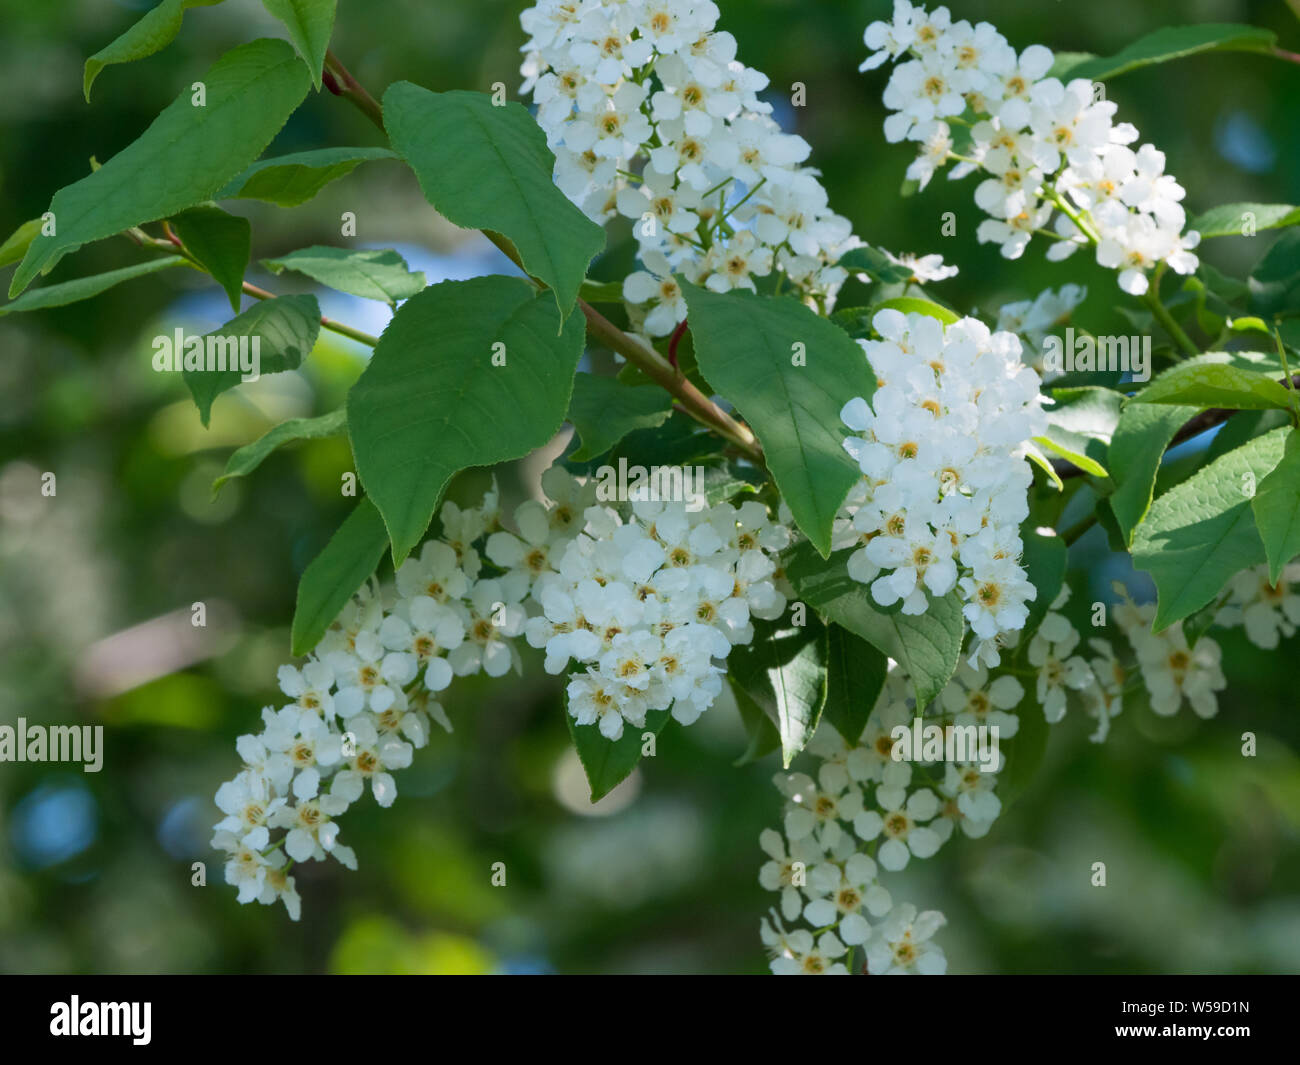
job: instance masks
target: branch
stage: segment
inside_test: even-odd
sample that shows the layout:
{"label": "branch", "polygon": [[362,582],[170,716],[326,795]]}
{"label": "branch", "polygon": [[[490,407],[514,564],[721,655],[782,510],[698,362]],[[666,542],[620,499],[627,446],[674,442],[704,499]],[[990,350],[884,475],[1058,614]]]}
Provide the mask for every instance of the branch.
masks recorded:
{"label": "branch", "polygon": [[[731,442],[748,458],[760,466],[764,464],[762,451],[752,431],[724,411],[697,388],[675,367],[656,351],[629,336],[580,298],[576,304],[587,319],[589,334],[636,366],[677,399],[687,414]],[[331,50],[326,53],[326,67],[332,74],[329,90],[352,103],[385,134],[381,106],[360,84]],[[516,250],[506,238],[494,232],[482,230],[487,238],[542,289],[547,286],[526,273]]]}
{"label": "branch", "polygon": [[[336,320],[321,316],[320,321],[321,327],[374,348],[379,343],[378,338]],[[244,293],[257,299],[263,300],[276,298],[274,293],[246,281],[241,285]]]}
{"label": "branch", "polygon": [[[139,227],[132,227],[123,234],[139,246],[181,255],[194,268],[205,274],[212,275],[203,265],[185,246],[168,222],[164,221],[162,226],[167,239],[159,239],[150,235]],[[336,320],[321,315],[320,321],[321,327],[372,347],[377,346],[378,338]],[[244,293],[260,300],[277,298],[273,293],[244,280],[241,287]]]}
{"label": "branch", "polygon": [[[1175,433],[1166,449],[1171,449],[1189,440],[1225,423],[1233,416],[1242,412],[1236,409],[1209,408],[1201,412],[1184,423]],[[1053,464],[1062,480],[1084,475],[1084,471],[1062,459],[1055,459]],[[1292,389],[1300,390],[1300,373],[1290,377],[1290,385]],[[1278,383],[1288,383],[1285,378]]]}
{"label": "branch", "polygon": [[383,132],[384,126],[381,105],[354,77],[331,50],[327,50],[325,58],[325,70],[330,76],[328,81],[322,79],[329,91],[346,99],[353,104]]}

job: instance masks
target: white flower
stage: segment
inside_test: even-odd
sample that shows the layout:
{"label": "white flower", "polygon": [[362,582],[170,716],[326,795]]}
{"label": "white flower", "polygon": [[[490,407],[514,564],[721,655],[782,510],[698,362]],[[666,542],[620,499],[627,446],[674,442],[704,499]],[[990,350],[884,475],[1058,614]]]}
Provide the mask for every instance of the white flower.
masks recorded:
{"label": "white flower", "polygon": [[803,773],[778,774],[774,781],[788,800],[784,820],[785,836],[792,841],[801,840],[816,831],[818,840],[825,848],[835,848],[843,834],[839,821],[851,822],[862,813],[862,794],[843,769],[829,764],[821,766],[817,783]]}
{"label": "white flower", "polygon": [[227,852],[229,856],[224,866],[224,876],[226,883],[237,888],[239,903],[244,904],[251,902],[261,894],[272,862],[261,851],[266,846],[267,828],[261,827],[240,837],[223,830],[217,832],[212,842],[213,847]]}
{"label": "white flower", "polygon": [[906,974],[941,975],[946,972],[947,962],[943,952],[931,939],[935,932],[947,922],[939,911],[928,911],[918,914],[915,905],[907,903],[900,906],[886,918],[867,948],[868,972],[875,975],[902,975]]}
{"label": "white flower", "polygon": [[[1129,124],[1114,122],[1116,104],[1094,97],[1094,84],[1083,78],[1064,83],[1047,75],[1054,62],[1051,51],[1033,44],[1018,55],[992,26],[953,20],[945,7],[930,13],[900,1],[891,22],[871,23],[865,37],[874,53],[861,69],[870,69],[889,59],[899,60],[884,90],[886,141],[915,140],[923,147],[907,174],[923,186],[953,155],[946,118],[974,111],[971,148],[950,176],[957,179],[979,168],[990,176],[976,188],[976,203],[992,216],[977,226],[978,240],[1000,244],[1003,257],[1017,259],[1037,232],[1057,233],[1047,258],[1060,261],[1083,243],[1095,243],[1098,263],[1118,271],[1120,288],[1137,296],[1147,292],[1149,271],[1162,262],[1183,275],[1196,270],[1198,234],[1184,232],[1183,188],[1165,172],[1165,156],[1151,145],[1129,150],[1139,133]],[[1053,224],[1054,203],[1063,209]]]}
{"label": "white flower", "polygon": [[761,886],[770,891],[779,891],[782,915],[788,920],[795,920],[803,909],[802,889],[806,889],[810,872],[824,857],[824,852],[811,835],[790,844],[788,854],[786,842],[778,832],[767,828],[760,835],[760,845],[770,859],[760,868],[759,879]]}
{"label": "white flower", "polygon": [[644,270],[634,274],[625,298],[648,309],[645,330],[650,337],[667,336],[684,318],[684,307],[669,281],[677,273],[721,291],[754,285],[753,279],[780,270],[790,287],[828,307],[848,273],[833,265],[851,240],[851,225],[831,212],[817,173],[804,165],[811,150],[803,138],[783,133],[758,95],[768,84],[768,76],[737,61],[735,38],[716,29],[719,8],[707,0],[566,1],[542,0],[520,18],[529,39],[523,50],[524,91],[532,91],[539,121],[556,156],[556,183],[590,217],[603,222],[617,213],[631,220]]}
{"label": "white flower", "polygon": [[813,870],[810,883],[813,891],[820,896],[807,904],[804,910],[804,918],[815,928],[838,924],[839,937],[846,945],[857,945],[865,942],[871,932],[871,926],[860,911],[864,910],[879,918],[890,911],[892,902],[889,892],[877,882],[877,865],[867,854],[855,853],[842,864],[822,863]]}
{"label": "white flower", "polygon": [[1283,568],[1276,585],[1269,582],[1267,565],[1245,570],[1235,575],[1228,585],[1229,594],[1226,604],[1216,613],[1215,623],[1226,627],[1242,624],[1250,642],[1265,650],[1276,650],[1282,637],[1292,637],[1300,624],[1300,596],[1293,587],[1300,581],[1300,564],[1292,563]]}
{"label": "white flower", "polygon": [[361,798],[365,783],[369,781],[376,802],[383,807],[391,806],[397,795],[396,784],[389,770],[407,768],[412,762],[413,750],[411,745],[390,735],[382,739],[372,722],[363,717],[348,723],[353,735],[353,754],[344,758],[346,768],[340,769],[334,776],[330,795],[339,797],[348,805]]}
{"label": "white flower", "polygon": [[226,816],[215,828],[220,832],[227,832],[243,837],[267,824],[285,804],[284,798],[273,798],[267,779],[253,770],[245,770],[237,775],[234,780],[221,784],[216,794],[216,804]]}
{"label": "white flower", "polygon": [[848,971],[845,965],[837,960],[846,954],[847,948],[833,932],[828,931],[815,940],[812,933],[800,929],[788,934],[784,940],[784,952],[771,962],[771,971],[777,975],[847,975]]}
{"label": "white flower", "polygon": [[457,676],[471,675],[481,670],[491,677],[500,677],[510,670],[516,654],[510,639],[522,634],[526,615],[518,600],[523,590],[503,580],[491,579],[477,582],[473,588],[463,617],[466,636],[464,642],[448,654],[447,661]]}
{"label": "white flower", "polygon": [[870,404],[861,396],[846,403],[840,417],[853,434],[843,444],[864,475],[841,511],[836,547],[850,545],[849,527],[860,545],[846,561],[850,578],[870,585],[874,601],[888,607],[901,601],[902,612],[916,615],[928,609],[930,596],[945,596],[956,586],[965,602],[963,612],[978,639],[972,646],[972,659],[998,663],[997,641],[1025,624],[1028,603],[1037,594],[1020,565],[1019,525],[1028,515],[1026,495],[1033,478],[1023,457],[1026,443],[1045,429],[1037,376],[1019,363],[1020,344],[1011,333],[993,333],[970,317],[947,327],[931,317],[888,310],[876,314],[872,325],[883,340],[860,342],[879,383]]}
{"label": "white flower", "polygon": [[[1079,642],[1079,634],[1063,615],[1049,610],[1030,642],[1028,649],[1028,661],[1037,669],[1036,696],[1048,721],[1054,723],[1060,720],[1066,713],[1066,689],[1081,691],[1096,684],[1096,679],[1086,661],[1073,653]],[[1063,589],[1053,606],[1063,605],[1068,589]]]}
{"label": "white flower", "polygon": [[656,337],[670,335],[686,317],[687,308],[684,296],[667,260],[659,252],[645,252],[643,257],[648,269],[630,273],[623,283],[623,296],[630,304],[654,304],[645,318],[644,329],[649,336]]}
{"label": "white flower", "polygon": [[[883,783],[877,786],[875,799],[882,812],[866,809],[854,818],[853,827],[858,837],[868,842],[882,835],[886,837],[877,851],[877,859],[882,867],[890,871],[902,870],[908,864],[910,857],[928,858],[938,851],[941,841],[934,829],[923,824],[937,817],[940,805],[933,792],[926,787],[906,796],[905,784]],[[910,771],[911,767],[905,763],[896,763],[897,767]],[[886,781],[891,779],[887,772]]]}
{"label": "white flower", "polygon": [[1083,691],[1086,712],[1097,719],[1097,728],[1090,737],[1091,742],[1099,743],[1104,741],[1109,732],[1111,720],[1121,712],[1124,686],[1128,673],[1117,659],[1110,643],[1105,640],[1095,638],[1088,640],[1089,646],[1100,655],[1089,663],[1097,682]]}
{"label": "white flower", "polygon": [[1114,615],[1134,650],[1153,711],[1163,716],[1175,715],[1185,698],[1198,716],[1208,719],[1217,713],[1217,693],[1227,686],[1221,667],[1221,650],[1218,644],[1207,636],[1203,636],[1190,648],[1180,621],[1156,634],[1149,628],[1156,612],[1153,604],[1136,605],[1121,588],[1123,599],[1115,608]]}

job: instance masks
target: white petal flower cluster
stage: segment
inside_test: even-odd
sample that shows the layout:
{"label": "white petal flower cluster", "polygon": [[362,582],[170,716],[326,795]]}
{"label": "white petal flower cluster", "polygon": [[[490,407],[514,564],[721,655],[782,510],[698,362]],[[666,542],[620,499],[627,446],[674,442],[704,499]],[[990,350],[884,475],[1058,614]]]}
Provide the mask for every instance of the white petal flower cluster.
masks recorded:
{"label": "white petal flower cluster", "polygon": [[750,618],[775,619],[785,610],[786,599],[776,584],[776,556],[791,540],[788,527],[770,520],[766,506],[754,500],[737,507],[724,503],[692,512],[683,502],[634,501],[626,521],[611,507],[593,506],[585,510],[582,530],[555,560],[555,571],[540,576],[531,594],[543,612],[526,623],[525,636],[532,647],[545,648],[547,672],[558,673],[577,663],[567,688],[569,711],[579,725],[595,725],[611,741],[621,738],[625,724],[642,729],[649,711],[669,710],[678,722],[689,725],[711,706],[722,686],[725,659],[733,645],[748,643],[754,634]]}
{"label": "white petal flower cluster", "polygon": [[[1129,123],[1115,123],[1116,104],[1099,97],[1092,82],[1082,78],[1064,82],[1048,75],[1055,59],[1050,49],[1034,44],[1017,53],[991,24],[954,20],[945,6],[928,11],[905,0],[896,0],[892,21],[871,23],[864,38],[872,53],[863,70],[898,59],[882,98],[891,113],[884,125],[889,142],[914,141],[921,147],[907,175],[924,186],[949,160],[959,162],[949,177],[959,178],[979,169],[985,176],[975,191],[976,204],[990,216],[978,228],[979,241],[998,243],[1005,258],[1017,259],[1036,233],[1053,241],[1047,257],[1062,260],[1083,245],[1093,244],[1098,264],[1119,271],[1120,288],[1137,296],[1148,291],[1148,272],[1162,262],[1183,275],[1196,271],[1199,234],[1185,228],[1184,189],[1165,170],[1165,155],[1149,143],[1134,148],[1140,133]],[[952,126],[970,127],[970,145],[956,152]]]}
{"label": "white petal flower cluster", "polygon": [[738,62],[735,37],[715,29],[720,9],[710,0],[540,0],[520,16],[527,35],[524,92],[532,91],[539,121],[557,158],[556,183],[591,219],[630,218],[644,268],[625,279],[624,298],[641,309],[647,336],[667,336],[687,315],[674,272],[718,292],[755,287],[754,280],[779,271],[784,282],[827,307],[848,273],[835,264],[843,252],[858,244],[847,219],[832,213],[817,171],[803,165],[811,151],[804,138],[783,132],[757,94],[769,84],[767,76]]}
{"label": "white petal flower cluster", "polygon": [[1225,627],[1243,626],[1247,637],[1255,645],[1266,650],[1276,650],[1282,638],[1294,636],[1300,624],[1300,568],[1300,562],[1293,562],[1282,568],[1277,585],[1270,583],[1267,565],[1241,571],[1229,582],[1227,600],[1215,615],[1215,624]]}
{"label": "white petal flower cluster", "polygon": [[[806,750],[822,762],[814,775],[778,772],[773,781],[785,800],[782,831],[765,830],[759,844],[769,859],[759,871],[760,885],[778,894],[778,910],[760,924],[762,939],[772,957],[771,970],[778,974],[842,974],[851,970],[843,956],[860,947],[868,974],[943,973],[947,959],[930,937],[946,922],[937,910],[919,914],[910,903],[897,904],[880,876],[934,855],[958,825],[970,837],[982,837],[1002,810],[994,790],[997,772],[982,772],[978,761],[895,760],[894,728],[911,727],[917,712],[902,671],[894,666],[860,737],[852,744],[824,724]],[[1019,722],[1013,711],[1025,693],[1013,675],[990,676],[989,670],[964,664],[940,696],[936,711],[924,720],[945,729],[960,725],[997,726],[1000,741],[1015,735]],[[787,931],[785,924],[802,920],[810,928]]]}
{"label": "white petal flower cluster", "polygon": [[[397,570],[394,588],[383,591],[371,580],[349,603],[302,667],[282,666],[277,679],[286,702],[262,710],[263,730],[237,740],[244,769],[217,790],[216,802],[225,817],[217,824],[212,846],[227,853],[225,880],[238,888],[240,903],[283,900],[293,920],[300,915],[300,900],[288,870],[295,863],[332,857],[355,870],[355,852],[340,842],[336,819],[369,790],[380,807],[391,806],[398,794],[393,772],[410,765],[414,751],[429,743],[431,721],[452,728],[437,697],[457,675],[504,675],[519,660],[514,641],[522,632],[526,617],[523,603],[537,574],[548,568],[551,550],[573,536],[578,514],[595,496],[558,467],[542,478],[553,505],[527,502],[514,512],[519,536],[501,529],[495,487],[475,509],[447,502],[440,511],[443,538],[429,541]],[[484,555],[500,575],[486,576]]]}
{"label": "white petal flower cluster", "polygon": [[1116,591],[1123,599],[1115,608],[1114,615],[1133,649],[1153,712],[1165,716],[1176,714],[1185,699],[1199,718],[1209,718],[1218,714],[1217,693],[1227,686],[1221,667],[1221,647],[1204,634],[1190,648],[1181,621],[1157,633],[1151,631],[1156,609],[1154,604],[1136,604],[1122,587],[1116,585]]}
{"label": "white petal flower cluster", "polygon": [[1021,339],[1025,362],[1037,372],[1044,383],[1060,375],[1060,371],[1047,369],[1044,364],[1044,341],[1051,330],[1067,323],[1074,310],[1087,298],[1087,287],[1074,284],[1065,284],[1059,290],[1045,289],[1034,299],[1005,304],[998,309],[995,330],[1014,333]]}
{"label": "white petal flower cluster", "polygon": [[1057,723],[1064,717],[1067,707],[1067,690],[1082,691],[1095,686],[1096,678],[1088,662],[1074,652],[1080,644],[1080,634],[1065,616],[1057,612],[1069,599],[1069,588],[1063,587],[1031,639],[1027,651],[1028,661],[1036,670],[1036,697],[1049,723]]}
{"label": "white petal flower cluster", "polygon": [[840,417],[853,433],[844,444],[864,475],[849,497],[835,538],[838,547],[860,544],[847,561],[851,578],[870,585],[874,600],[885,607],[900,602],[904,614],[924,614],[931,596],[943,596],[957,588],[964,602],[963,612],[976,636],[971,659],[998,664],[998,639],[1023,627],[1035,592],[1019,562],[1022,546],[1018,528],[1028,515],[1027,493],[1033,475],[1023,458],[1030,439],[1046,430],[1038,376],[1020,363],[1020,342],[1009,332],[992,333],[976,319],[966,318],[946,327],[935,318],[888,309],[877,313],[872,325],[883,340],[860,342],[879,383],[870,403],[858,397],[845,404]]}
{"label": "white petal flower cluster", "polygon": [[437,696],[456,677],[482,672],[496,678],[519,666],[518,636],[546,650],[546,669],[556,674],[577,663],[567,689],[569,710],[579,725],[595,724],[611,741],[620,738],[625,721],[640,728],[648,711],[667,710],[683,725],[695,721],[719,693],[730,647],[753,639],[751,618],[776,619],[786,607],[775,560],[792,536],[758,501],[688,510],[685,503],[634,502],[625,521],[614,508],[596,505],[597,482],[577,479],[556,465],[543,474],[540,485],[549,502],[526,501],[514,510],[512,530],[502,527],[495,487],[475,509],[445,503],[440,513],[443,534],[401,565],[390,590],[369,581],[349,604],[302,667],[282,666],[278,679],[288,704],[263,710],[264,731],[238,739],[243,770],[217,791],[222,818],[212,844],[227,853],[226,876],[243,902],[283,900],[295,920],[300,911],[291,864],[330,856],[355,869],[355,853],[339,841],[336,818],[369,789],[380,806],[390,806],[398,794],[392,772],[410,765],[414,751],[429,742],[430,720],[452,729]]}
{"label": "white petal flower cluster", "polygon": [[[1069,588],[1063,588],[1028,644],[1028,661],[1036,672],[1036,698],[1050,724],[1064,718],[1069,693],[1076,692],[1086,713],[1098,722],[1091,740],[1102,743],[1109,733],[1110,723],[1120,712],[1133,670],[1119,660],[1110,641],[1094,637],[1086,642],[1095,656],[1086,660],[1081,654],[1080,633],[1060,611],[1069,598]],[[1214,640],[1204,634],[1190,648],[1181,621],[1158,633],[1152,632],[1155,604],[1136,604],[1125,587],[1117,581],[1113,586],[1119,600],[1112,615],[1135,655],[1137,669],[1155,712],[1167,716],[1175,714],[1185,699],[1203,719],[1217,714],[1217,693],[1227,686],[1220,666],[1222,650]],[[1246,584],[1267,583],[1266,571],[1241,573],[1232,583],[1246,595]],[[1232,606],[1221,610],[1215,622],[1226,625],[1241,624],[1241,617]],[[1262,634],[1268,625],[1257,612],[1258,631]]]}
{"label": "white petal flower cluster", "polygon": [[1093,742],[1102,743],[1109,734],[1111,721],[1122,711],[1124,690],[1130,671],[1118,660],[1110,642],[1101,638],[1090,638],[1086,644],[1097,657],[1085,659],[1081,653],[1081,634],[1061,611],[1070,598],[1070,587],[1063,585],[1027,645],[1027,661],[1035,672],[1035,698],[1041,707],[1048,723],[1054,724],[1064,719],[1070,692],[1076,693],[1087,715],[1097,720],[1097,726],[1090,738]]}

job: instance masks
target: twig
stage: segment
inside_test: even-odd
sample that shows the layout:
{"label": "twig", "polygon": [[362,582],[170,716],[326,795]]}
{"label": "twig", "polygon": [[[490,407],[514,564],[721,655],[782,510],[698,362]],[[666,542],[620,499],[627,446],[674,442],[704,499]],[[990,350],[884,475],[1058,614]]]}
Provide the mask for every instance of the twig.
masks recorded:
{"label": "twig", "polygon": [[[679,401],[682,407],[691,417],[717,432],[740,449],[744,455],[759,465],[763,464],[763,455],[757,439],[749,428],[729,415],[691,383],[675,366],[657,352],[629,336],[580,298],[576,304],[587,320],[589,334],[639,368]],[[333,52],[326,53],[326,66],[333,74],[340,89],[339,95],[355,105],[383,132],[384,128],[381,106],[357,81]],[[500,234],[483,229],[484,234],[527,275],[516,249]],[[538,286],[546,287],[539,279],[529,278]]]}

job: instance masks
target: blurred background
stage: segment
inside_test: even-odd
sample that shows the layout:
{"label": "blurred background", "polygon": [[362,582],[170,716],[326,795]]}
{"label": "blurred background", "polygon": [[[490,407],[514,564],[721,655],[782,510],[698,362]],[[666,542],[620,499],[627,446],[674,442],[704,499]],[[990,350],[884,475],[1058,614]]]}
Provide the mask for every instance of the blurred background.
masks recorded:
{"label": "blurred background", "polygon": [[[236,771],[235,736],[256,729],[287,651],[297,578],[353,505],[338,489],[350,456],[341,438],[287,448],[211,501],[209,487],[231,451],[283,419],[334,410],[361,369],[366,349],[326,333],[303,368],[225,393],[205,431],[181,381],[151,372],[149,339],[178,326],[205,333],[230,317],[223,295],[177,270],[126,284],[84,304],[0,319],[0,722],[103,724],[106,750],[102,773],[65,765],[0,764],[0,972],[764,972],[757,921],[774,899],[758,886],[759,830],[780,823],[774,758],[733,769],[746,744],[735,708],[721,702],[693,728],[666,730],[656,758],[595,809],[567,740],[558,685],[530,659],[526,678],[458,680],[446,701],[456,732],[438,735],[399,778],[399,801],[386,812],[363,800],[343,822],[361,871],[323,863],[296,869],[305,917],[293,925],[280,907],[238,906],[209,843],[215,787]],[[1236,631],[1220,637],[1230,684],[1216,720],[1162,719],[1132,705],[1101,748],[1087,742],[1091,722],[1074,713],[1056,728],[1040,774],[983,841],[959,840],[891,882],[895,896],[948,914],[942,941],[954,972],[1294,972],[1300,969],[1300,731],[1289,654],[1256,650]],[[811,141],[833,203],[865,239],[895,251],[940,252],[962,272],[937,291],[958,309],[988,311],[1083,275],[1091,294],[1079,317],[1095,332],[1125,332],[1113,276],[1082,263],[1047,264],[1038,245],[1013,265],[974,241],[973,183],[938,180],[921,197],[897,197],[911,153],[882,139],[884,69],[859,76],[864,25],[889,11],[888,0],[725,0],[722,25],[739,39],[740,59],[770,75],[779,119]],[[178,40],[161,55],[102,73],[89,106],[81,98],[81,63],[140,16],[152,0],[0,0],[0,237],[45,210],[54,191],[118,151],[227,47],[281,30],[253,0],[188,11]],[[1124,75],[1107,86],[1122,115],[1166,152],[1193,214],[1226,201],[1300,202],[1300,68],[1256,55],[1199,57]],[[341,0],[333,47],[374,95],[399,78],[435,89],[517,87],[520,3],[501,0]],[[441,222],[399,163],[369,163],[298,209],[231,201],[254,222],[253,280],[294,292],[292,279],[264,277],[255,261],[313,243],[337,244],[340,212],[357,212],[359,245],[396,248],[432,282],[502,269],[492,247]],[[955,16],[992,21],[1014,44],[1111,54],[1149,30],[1181,22],[1247,22],[1277,30],[1283,47],[1300,52],[1300,21],[1282,0],[1090,0],[1085,4],[956,1]],[[309,97],[267,154],[377,141],[365,119],[328,93]],[[1072,553],[1076,600],[1099,598],[1126,567],[1090,535]],[[133,262],[127,241],[105,241],[65,259],[53,282]],[[388,313],[379,303],[325,294],[322,312],[378,334]],[[1271,238],[1215,240],[1205,258],[1241,277]],[[547,459],[497,469],[506,500],[522,499]],[[453,489],[472,500],[487,480],[476,472]],[[1110,886],[1090,887],[1090,864],[1105,859]],[[789,107],[789,85],[806,83],[807,107]],[[1240,756],[1244,730],[1258,735],[1258,758]],[[207,628],[190,627],[191,603],[207,604]],[[509,885],[491,887],[490,866],[505,861]],[[190,886],[194,861],[207,862],[207,887]],[[942,213],[957,215],[957,236],[939,236]],[[57,474],[57,496],[40,494],[45,471]]]}

